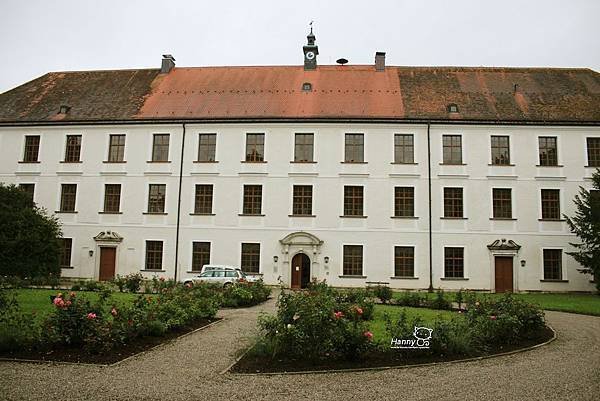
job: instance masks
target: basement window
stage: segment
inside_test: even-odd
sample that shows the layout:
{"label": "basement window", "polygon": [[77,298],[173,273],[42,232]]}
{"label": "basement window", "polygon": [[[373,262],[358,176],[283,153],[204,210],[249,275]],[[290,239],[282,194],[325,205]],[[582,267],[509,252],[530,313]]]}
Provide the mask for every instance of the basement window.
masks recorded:
{"label": "basement window", "polygon": [[302,88],[303,91],[311,91],[312,89],[312,84],[308,82],[304,82],[306,83],[303,83]]}
{"label": "basement window", "polygon": [[448,104],[447,109],[448,113],[458,113],[459,111],[458,106],[456,104],[452,103],[450,104]]}

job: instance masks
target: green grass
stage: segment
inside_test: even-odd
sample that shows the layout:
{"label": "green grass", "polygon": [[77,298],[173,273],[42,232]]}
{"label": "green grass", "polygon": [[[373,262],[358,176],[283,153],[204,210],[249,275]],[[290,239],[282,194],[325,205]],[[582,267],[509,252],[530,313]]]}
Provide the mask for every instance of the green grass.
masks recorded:
{"label": "green grass", "polygon": [[[60,292],[67,295],[70,291],[39,289],[19,289],[17,290],[9,290],[8,294],[15,294],[21,310],[27,313],[35,312],[38,318],[42,318],[50,313],[54,308],[50,301],[50,295],[55,295]],[[138,294],[122,293],[113,293],[112,297],[117,304],[121,304],[133,301]],[[76,291],[77,296],[85,297],[94,302],[98,297],[98,293],[94,292]]]}
{"label": "green grass", "polygon": [[[517,293],[512,296],[540,306],[542,309],[591,315],[600,316],[600,295],[596,294],[566,293]],[[477,293],[477,297],[489,297],[493,298],[500,297],[504,294],[481,293]],[[448,292],[444,295],[449,300],[454,301],[454,293]],[[435,293],[423,293],[419,295],[425,295],[430,299],[435,298]],[[403,292],[394,292],[394,298],[399,298]]]}
{"label": "green grass", "polygon": [[428,309],[385,305],[375,305],[373,320],[369,322],[369,328],[373,335],[375,341],[389,341],[389,339],[385,329],[384,315],[387,313],[393,321],[396,321],[402,310],[405,310],[408,318],[410,320],[417,316],[421,318],[424,326],[430,324],[438,318],[446,319],[450,319],[455,312]]}

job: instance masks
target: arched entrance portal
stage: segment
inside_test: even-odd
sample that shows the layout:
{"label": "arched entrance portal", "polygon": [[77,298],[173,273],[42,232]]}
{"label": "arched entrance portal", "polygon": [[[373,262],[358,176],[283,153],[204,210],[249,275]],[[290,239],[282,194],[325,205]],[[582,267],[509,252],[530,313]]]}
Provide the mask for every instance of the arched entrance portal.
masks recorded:
{"label": "arched entrance portal", "polygon": [[291,270],[291,288],[295,289],[306,288],[310,281],[310,270],[311,262],[309,258],[306,254],[302,253],[297,253],[292,259]]}

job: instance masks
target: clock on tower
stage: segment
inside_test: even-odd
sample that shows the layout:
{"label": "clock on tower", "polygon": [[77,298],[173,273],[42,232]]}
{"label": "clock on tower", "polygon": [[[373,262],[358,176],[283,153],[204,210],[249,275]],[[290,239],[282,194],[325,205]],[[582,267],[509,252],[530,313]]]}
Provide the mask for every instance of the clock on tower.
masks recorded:
{"label": "clock on tower", "polygon": [[307,37],[307,45],[303,46],[304,58],[304,70],[313,70],[317,68],[317,63],[318,47],[315,43],[315,39],[316,39],[311,26],[310,34]]}

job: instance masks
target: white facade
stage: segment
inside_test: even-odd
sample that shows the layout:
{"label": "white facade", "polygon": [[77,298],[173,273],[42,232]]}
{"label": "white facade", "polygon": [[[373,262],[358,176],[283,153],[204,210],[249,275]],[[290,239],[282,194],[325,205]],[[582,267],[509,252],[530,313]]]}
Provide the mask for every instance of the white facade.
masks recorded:
{"label": "white facade", "polygon": [[[61,184],[77,184],[76,213],[59,213],[65,238],[72,238],[71,268],[63,269],[62,276],[99,278],[101,246],[117,247],[116,273],[121,275],[143,271],[143,275],[173,277],[175,271],[178,201],[181,168],[181,200],[177,274],[178,279],[191,278],[192,242],[210,242],[210,262],[214,264],[241,265],[241,243],[260,243],[260,272],[267,284],[291,283],[293,255],[304,252],[311,260],[310,276],[340,287],[360,286],[382,281],[394,288],[425,289],[430,285],[430,244],[433,288],[495,290],[495,256],[506,255],[513,257],[513,288],[517,291],[592,291],[591,278],[576,271],[580,267],[566,252],[572,250],[568,243],[576,241],[564,221],[541,221],[541,189],[560,189],[560,213],[574,214],[573,199],[581,186],[590,189],[593,168],[588,167],[586,137],[600,137],[599,127],[459,125],[430,125],[431,161],[428,165],[428,128],[426,124],[304,123],[226,124],[186,124],[182,167],[181,163],[183,124],[167,124],[0,127],[0,183],[35,184],[34,202],[52,212],[59,211]],[[364,186],[364,218],[343,218],[344,185]],[[292,217],[292,185],[313,185],[312,217]],[[464,219],[443,219],[443,187],[463,188]],[[414,246],[414,278],[394,278],[394,246]],[[394,190],[395,186],[414,187],[414,218],[394,218]],[[244,184],[262,184],[262,216],[241,216]],[[512,220],[492,219],[492,188],[512,189]],[[464,247],[464,278],[444,278],[444,247]],[[364,133],[364,164],[343,163],[345,133]],[[343,245],[363,245],[362,276],[343,276]],[[394,164],[394,134],[414,134],[414,164]],[[314,163],[291,163],[294,159],[294,134],[314,133]],[[538,143],[538,136],[557,136],[558,167],[539,167]],[[193,215],[195,184],[213,184],[213,215]],[[507,135],[510,139],[511,166],[491,165],[491,135]],[[442,135],[460,135],[462,139],[462,165],[442,164]],[[244,163],[246,133],[265,133],[264,163]],[[560,281],[544,281],[543,249],[562,249],[562,272]],[[166,184],[165,215],[147,214],[149,183]],[[200,133],[216,133],[216,163],[196,163]],[[162,271],[145,271],[145,248],[147,240],[163,240]],[[170,133],[169,163],[155,163],[151,161],[153,133]],[[104,184],[121,184],[120,214],[103,214]],[[124,163],[106,163],[110,134],[126,134]],[[82,134],[81,163],[64,163],[65,141],[68,134]],[[39,163],[23,163],[25,135],[40,135]],[[491,250],[486,246],[503,238],[521,246],[518,250]],[[118,233],[122,242],[96,241],[94,237],[105,231]],[[429,239],[429,166],[431,170],[431,245]],[[313,236],[294,235],[282,244],[284,238],[300,231]]]}

